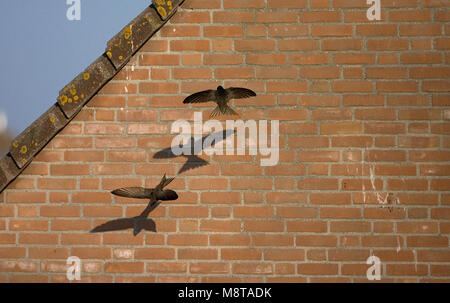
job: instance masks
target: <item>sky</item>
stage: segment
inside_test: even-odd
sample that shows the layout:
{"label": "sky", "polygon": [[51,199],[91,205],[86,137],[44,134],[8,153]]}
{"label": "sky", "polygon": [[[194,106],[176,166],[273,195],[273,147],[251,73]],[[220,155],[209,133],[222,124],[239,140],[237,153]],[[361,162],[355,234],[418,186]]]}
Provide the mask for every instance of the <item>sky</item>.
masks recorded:
{"label": "sky", "polygon": [[150,4],[151,0],[80,0],[80,20],[69,21],[67,15],[68,10],[72,11],[74,0],[1,0],[0,5],[0,10],[2,14],[0,21],[1,40],[0,45],[0,134],[6,127],[15,135],[20,133],[56,102],[59,91],[103,53],[107,42]]}

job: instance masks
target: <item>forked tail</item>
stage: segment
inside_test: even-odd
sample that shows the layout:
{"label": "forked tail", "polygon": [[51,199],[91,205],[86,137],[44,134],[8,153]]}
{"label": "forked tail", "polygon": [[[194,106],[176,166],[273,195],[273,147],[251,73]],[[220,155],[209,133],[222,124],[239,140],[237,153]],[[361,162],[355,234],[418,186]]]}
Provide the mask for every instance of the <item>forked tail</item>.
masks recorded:
{"label": "forked tail", "polygon": [[239,114],[230,107],[227,105],[222,108],[221,109],[218,105],[212,112],[211,111],[210,118],[213,118],[222,115],[235,115],[239,116]]}

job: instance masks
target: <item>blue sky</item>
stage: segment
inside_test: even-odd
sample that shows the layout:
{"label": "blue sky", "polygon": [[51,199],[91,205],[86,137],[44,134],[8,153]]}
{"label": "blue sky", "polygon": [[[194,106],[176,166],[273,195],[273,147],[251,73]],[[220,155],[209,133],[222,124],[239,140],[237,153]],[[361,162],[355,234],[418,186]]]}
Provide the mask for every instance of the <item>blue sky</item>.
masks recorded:
{"label": "blue sky", "polygon": [[20,133],[50,107],[56,100],[59,91],[79,73],[105,51],[107,41],[117,33],[152,2],[148,0],[80,0],[81,6],[81,21],[69,21],[66,16],[67,11],[71,5],[66,4],[66,0],[1,0],[0,5],[1,16],[0,21],[1,40],[0,45],[0,121],[3,113],[7,113],[8,127],[15,134]]}

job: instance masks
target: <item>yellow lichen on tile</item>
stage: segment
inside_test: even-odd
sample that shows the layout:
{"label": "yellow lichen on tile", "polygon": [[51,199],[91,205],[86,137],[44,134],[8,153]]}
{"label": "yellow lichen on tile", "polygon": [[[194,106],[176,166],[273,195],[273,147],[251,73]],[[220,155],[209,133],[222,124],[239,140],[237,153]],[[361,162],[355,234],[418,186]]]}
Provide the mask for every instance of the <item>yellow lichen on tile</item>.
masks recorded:
{"label": "yellow lichen on tile", "polygon": [[132,25],[129,26],[124,29],[124,37],[126,40],[130,39],[130,38],[132,34]]}
{"label": "yellow lichen on tile", "polygon": [[49,121],[52,123],[54,123],[56,121],[55,117],[51,116],[53,117],[50,117]]}
{"label": "yellow lichen on tile", "polygon": [[77,91],[75,87],[76,86],[72,84],[72,87],[70,91],[69,91],[72,96],[76,95]]}
{"label": "yellow lichen on tile", "polygon": [[60,101],[62,105],[65,105],[67,103],[68,99],[69,98],[65,95],[61,95],[59,98]]}
{"label": "yellow lichen on tile", "polygon": [[18,147],[18,142],[16,141],[14,141],[12,145],[15,149],[16,148]]}
{"label": "yellow lichen on tile", "polygon": [[146,14],[144,18],[148,21],[146,22],[152,23],[153,19],[149,17],[151,16],[148,14]]}
{"label": "yellow lichen on tile", "polygon": [[89,73],[88,73],[84,73],[83,75],[83,79],[87,81],[88,79],[89,81],[90,75]]}
{"label": "yellow lichen on tile", "polygon": [[23,145],[20,150],[21,155],[22,154],[26,154],[28,150],[27,146]]}
{"label": "yellow lichen on tile", "polygon": [[163,18],[163,19],[167,18],[167,13],[164,7],[160,6],[159,5],[157,9],[160,14]]}

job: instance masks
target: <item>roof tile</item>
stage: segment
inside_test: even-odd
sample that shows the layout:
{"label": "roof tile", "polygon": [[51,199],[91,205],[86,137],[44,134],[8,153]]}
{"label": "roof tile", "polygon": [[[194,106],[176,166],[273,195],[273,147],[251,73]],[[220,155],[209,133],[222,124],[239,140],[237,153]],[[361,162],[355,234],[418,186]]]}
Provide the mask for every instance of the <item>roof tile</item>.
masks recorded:
{"label": "roof tile", "polygon": [[131,57],[162,25],[162,23],[158,15],[153,7],[149,6],[107,43],[106,53],[116,69],[120,69],[123,65],[127,63]]}
{"label": "roof tile", "polygon": [[109,80],[116,74],[116,70],[106,56],[103,54],[73,80],[62,89],[58,98],[58,102],[67,118],[72,118],[75,114],[79,112],[86,102],[90,100],[94,94],[98,92],[108,80]]}
{"label": "roof tile", "polygon": [[21,168],[34,157],[34,155],[46,145],[52,137],[68,123],[68,119],[64,115],[58,105],[54,104],[52,107],[34,122],[24,131],[14,139],[10,147],[10,154],[19,168]]}
{"label": "roof tile", "polygon": [[13,160],[9,154],[2,159],[0,161],[0,193],[20,172],[22,170],[18,168]]}

